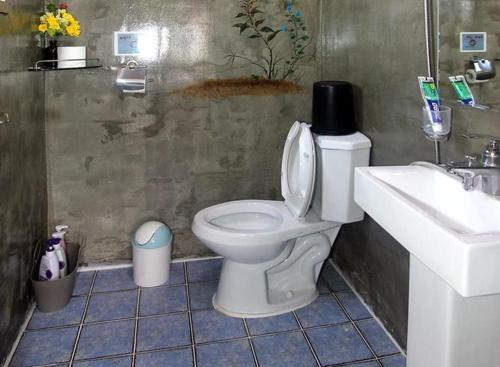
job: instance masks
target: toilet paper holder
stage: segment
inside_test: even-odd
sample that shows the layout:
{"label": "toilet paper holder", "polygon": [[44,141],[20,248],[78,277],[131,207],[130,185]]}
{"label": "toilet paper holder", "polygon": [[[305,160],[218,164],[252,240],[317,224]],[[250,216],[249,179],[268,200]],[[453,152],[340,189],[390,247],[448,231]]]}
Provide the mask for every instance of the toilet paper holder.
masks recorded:
{"label": "toilet paper holder", "polygon": [[144,94],[146,89],[147,73],[147,66],[141,65],[135,60],[131,60],[124,65],[122,65],[118,68],[116,84],[119,89],[124,93],[128,94],[135,93]]}
{"label": "toilet paper holder", "polygon": [[485,83],[492,79],[496,77],[496,70],[494,62],[489,60],[474,56],[469,61],[468,67],[465,75],[467,82],[471,84]]}

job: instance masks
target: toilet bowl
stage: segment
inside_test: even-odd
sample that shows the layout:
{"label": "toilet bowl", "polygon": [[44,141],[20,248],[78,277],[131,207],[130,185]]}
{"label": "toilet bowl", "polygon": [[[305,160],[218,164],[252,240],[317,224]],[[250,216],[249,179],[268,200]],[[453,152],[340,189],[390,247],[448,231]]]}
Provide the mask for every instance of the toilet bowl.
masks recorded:
{"label": "toilet bowl", "polygon": [[[348,184],[352,179],[355,166],[368,165],[370,141],[360,133],[347,139],[343,137],[313,137],[307,124],[296,122],[291,129],[285,145],[282,164],[282,193],[285,201],[251,200],[233,201],[212,206],[202,210],[195,215],[192,227],[193,233],[209,248],[224,258],[217,291],[213,298],[213,304],[216,309],[230,316],[250,318],[271,316],[288,312],[304,306],[314,301],[318,295],[316,284],[322,266],[329,253],[342,224],[363,219],[363,212],[353,201],[352,186]],[[329,188],[334,181],[341,196],[324,195],[325,191],[336,190],[335,186]],[[332,208],[322,197],[338,200]],[[343,162],[331,163],[340,158]]]}
{"label": "toilet bowl", "polygon": [[194,219],[192,229],[196,236],[201,239],[208,247],[221,256],[243,264],[256,264],[273,260],[282,253],[288,240],[293,239],[313,233],[320,232],[340,224],[325,222],[311,212],[307,221],[294,217],[282,201],[245,200],[224,203],[204,209],[197,213]]}

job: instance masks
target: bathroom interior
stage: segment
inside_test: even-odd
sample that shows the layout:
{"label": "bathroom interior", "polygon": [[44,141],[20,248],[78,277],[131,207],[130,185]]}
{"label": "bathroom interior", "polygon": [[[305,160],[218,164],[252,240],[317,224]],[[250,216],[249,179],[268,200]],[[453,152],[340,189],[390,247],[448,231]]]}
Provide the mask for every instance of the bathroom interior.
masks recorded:
{"label": "bathroom interior", "polygon": [[[500,81],[494,68],[500,61],[500,3],[496,0],[273,0],[128,0],[0,0],[0,365],[11,366],[198,366],[499,367],[500,280],[500,205],[499,197]],[[57,225],[67,247],[66,275],[52,281],[38,279],[46,243]],[[352,107],[353,131],[322,134],[313,119]],[[452,114],[431,111],[422,98],[418,77],[433,78],[439,90],[440,102]],[[339,104],[315,104],[322,87],[351,96]],[[474,99],[459,101],[450,77],[464,75]],[[427,119],[437,135],[430,135],[423,125]],[[451,132],[441,121],[447,116]]]}

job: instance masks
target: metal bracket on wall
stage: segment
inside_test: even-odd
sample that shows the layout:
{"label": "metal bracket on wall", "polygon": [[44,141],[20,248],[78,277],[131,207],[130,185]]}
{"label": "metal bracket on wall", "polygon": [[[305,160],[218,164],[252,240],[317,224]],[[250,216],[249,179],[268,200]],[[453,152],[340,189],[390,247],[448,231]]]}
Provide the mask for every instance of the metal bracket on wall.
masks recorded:
{"label": "metal bracket on wall", "polygon": [[11,121],[9,116],[8,113],[2,112],[0,112],[0,125],[7,123],[9,123]]}

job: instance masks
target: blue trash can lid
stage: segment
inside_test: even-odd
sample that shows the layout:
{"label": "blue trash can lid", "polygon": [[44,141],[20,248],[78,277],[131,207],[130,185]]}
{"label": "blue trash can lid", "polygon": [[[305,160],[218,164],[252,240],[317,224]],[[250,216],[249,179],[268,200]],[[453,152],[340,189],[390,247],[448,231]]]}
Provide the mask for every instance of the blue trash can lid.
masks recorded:
{"label": "blue trash can lid", "polygon": [[136,230],[134,237],[132,241],[132,245],[139,248],[148,249],[153,249],[162,247],[170,245],[172,240],[172,233],[168,226],[163,223],[156,221],[151,221],[143,224]]}

